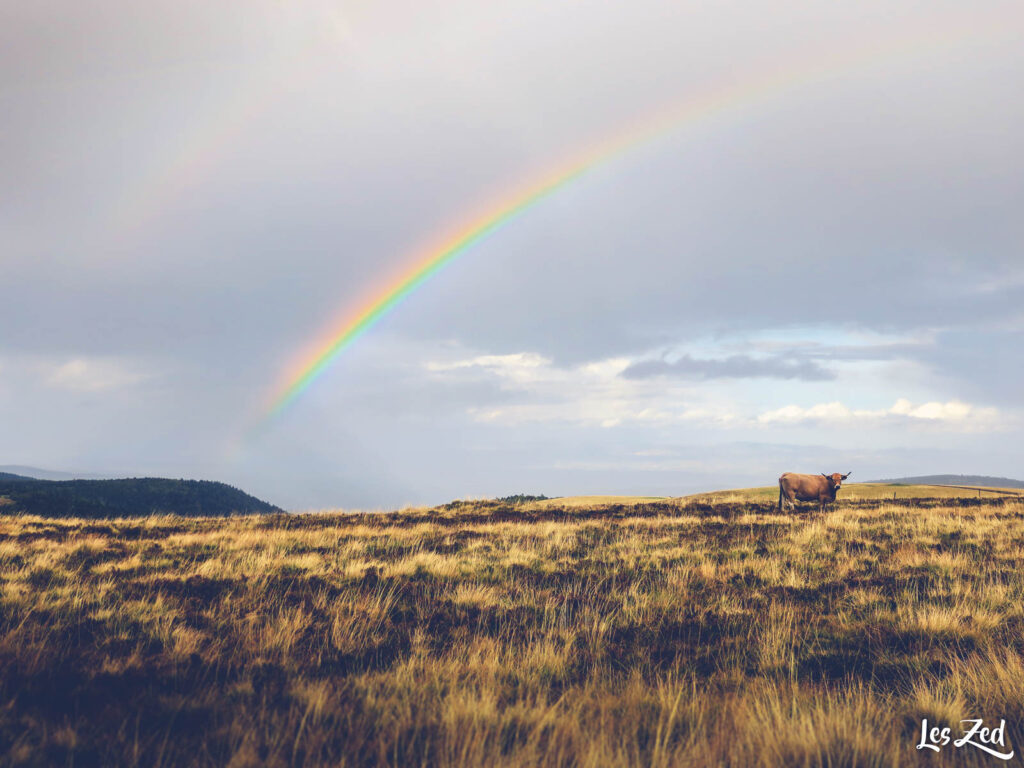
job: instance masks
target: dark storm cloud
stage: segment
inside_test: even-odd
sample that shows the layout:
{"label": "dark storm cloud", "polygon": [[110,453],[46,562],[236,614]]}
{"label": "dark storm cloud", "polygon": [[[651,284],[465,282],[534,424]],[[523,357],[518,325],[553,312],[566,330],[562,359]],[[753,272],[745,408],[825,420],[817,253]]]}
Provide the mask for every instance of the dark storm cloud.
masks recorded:
{"label": "dark storm cloud", "polygon": [[788,380],[823,381],[834,379],[836,374],[811,361],[797,361],[774,357],[758,359],[745,355],[735,355],[722,359],[699,359],[685,355],[676,361],[657,360],[641,361],[626,368],[622,374],[625,378],[638,379],[666,376],[701,379],[738,378],[771,378]]}

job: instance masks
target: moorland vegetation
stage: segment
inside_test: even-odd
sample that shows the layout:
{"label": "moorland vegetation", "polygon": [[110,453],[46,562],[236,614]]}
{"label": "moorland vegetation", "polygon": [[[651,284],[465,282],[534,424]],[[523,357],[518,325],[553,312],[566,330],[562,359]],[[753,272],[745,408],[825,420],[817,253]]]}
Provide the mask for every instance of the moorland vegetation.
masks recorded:
{"label": "moorland vegetation", "polygon": [[476,502],[384,514],[259,515],[229,518],[53,519],[20,515],[0,517],[0,762],[6,765],[145,766],[821,766],[990,765],[999,761],[971,748],[917,751],[921,719],[954,727],[962,717],[1006,718],[1008,743],[1020,753],[1024,739],[1024,503],[1013,497],[869,498],[848,487],[850,496],[822,515],[806,509],[780,514],[760,495],[620,502]]}

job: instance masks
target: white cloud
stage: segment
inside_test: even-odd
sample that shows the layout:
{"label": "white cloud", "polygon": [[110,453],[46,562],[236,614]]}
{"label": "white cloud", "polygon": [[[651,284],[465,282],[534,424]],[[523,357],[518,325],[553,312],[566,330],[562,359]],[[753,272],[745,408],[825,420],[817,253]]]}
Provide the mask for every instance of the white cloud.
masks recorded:
{"label": "white cloud", "polygon": [[599,393],[586,393],[575,399],[546,403],[517,404],[498,408],[477,409],[471,408],[468,413],[477,421],[513,426],[529,423],[551,423],[560,422],[609,428],[630,424],[635,425],[660,426],[685,423],[717,424],[723,427],[743,422],[738,416],[726,411],[716,412],[710,409],[696,408],[643,407],[642,398],[628,399],[607,397]]}
{"label": "white cloud", "polygon": [[834,422],[849,421],[855,417],[855,413],[839,401],[815,405],[809,408],[804,408],[794,405],[790,405],[760,414],[756,419],[761,423],[771,423],[775,422],[792,423],[807,421],[830,421]]}
{"label": "white cloud", "polygon": [[134,366],[123,361],[109,358],[89,358],[81,357],[54,364],[46,378],[46,382],[50,387],[80,392],[96,392],[120,389],[132,386],[150,377],[150,374],[139,370]]}
{"label": "white cloud", "polygon": [[921,419],[951,421],[961,421],[976,415],[994,416],[996,413],[995,409],[978,409],[969,404],[954,400],[945,403],[931,402],[916,406],[906,399],[899,399],[890,410],[892,414]]}
{"label": "white cloud", "polygon": [[461,370],[478,369],[500,377],[520,381],[534,380],[544,376],[540,369],[548,368],[551,364],[551,360],[534,353],[524,352],[504,355],[483,355],[463,360],[448,362],[429,362],[424,365],[428,371],[442,373]]}
{"label": "white cloud", "polygon": [[756,418],[759,424],[794,424],[813,422],[840,424],[845,423],[877,423],[901,420],[937,423],[975,429],[997,426],[999,413],[995,408],[980,407],[957,400],[943,402],[933,401],[917,405],[904,398],[899,398],[891,408],[878,410],[852,409],[838,401],[819,404],[806,408],[795,405],[789,405],[762,413]]}

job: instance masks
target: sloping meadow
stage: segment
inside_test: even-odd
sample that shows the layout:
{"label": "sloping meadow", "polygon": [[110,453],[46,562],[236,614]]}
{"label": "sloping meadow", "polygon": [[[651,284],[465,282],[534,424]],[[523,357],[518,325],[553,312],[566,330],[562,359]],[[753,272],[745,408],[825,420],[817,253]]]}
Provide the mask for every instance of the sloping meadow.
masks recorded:
{"label": "sloping meadow", "polygon": [[1004,764],[971,744],[920,750],[922,720],[961,736],[960,719],[985,718],[987,727],[1005,719],[1005,751],[1024,749],[1024,506],[1015,498],[845,503],[824,514],[776,514],[771,504],[667,501],[595,508],[475,503],[381,515],[328,514],[207,519],[161,518],[95,521],[0,517],[0,760],[4,765],[149,766],[536,766],[867,766]]}

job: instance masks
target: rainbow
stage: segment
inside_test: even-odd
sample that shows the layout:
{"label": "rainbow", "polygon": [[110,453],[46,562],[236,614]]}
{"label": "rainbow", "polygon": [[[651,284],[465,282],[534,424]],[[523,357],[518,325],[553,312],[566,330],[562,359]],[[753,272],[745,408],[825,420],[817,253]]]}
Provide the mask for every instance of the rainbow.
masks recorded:
{"label": "rainbow", "polygon": [[664,110],[607,139],[536,179],[500,197],[499,201],[457,229],[441,242],[420,251],[407,270],[387,286],[364,301],[361,307],[327,332],[308,357],[287,372],[258,419],[263,424],[296,401],[339,357],[407,298],[448,265],[523,214],[591,170],[639,146],[717,115],[767,101],[776,95],[849,72],[865,64],[874,64],[895,54],[904,55],[968,39],[962,27],[951,28],[948,35],[937,36],[934,30],[922,32],[916,41],[902,37],[888,46],[877,43],[815,55],[810,59],[819,65],[809,68],[807,56],[733,82],[716,85],[679,106]]}

